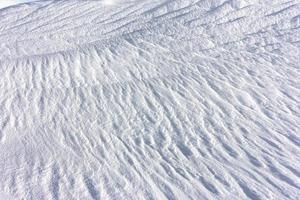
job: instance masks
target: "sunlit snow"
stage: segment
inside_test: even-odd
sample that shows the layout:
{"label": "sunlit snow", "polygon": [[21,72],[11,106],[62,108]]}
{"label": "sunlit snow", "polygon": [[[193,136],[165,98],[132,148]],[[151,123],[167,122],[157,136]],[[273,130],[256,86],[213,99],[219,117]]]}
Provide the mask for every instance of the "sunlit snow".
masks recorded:
{"label": "sunlit snow", "polygon": [[103,0],[49,0],[19,5],[22,1],[1,1],[0,20],[0,199],[48,199],[114,199],[121,200],[134,199],[183,200],[188,199],[263,200],[267,199],[298,200],[300,195],[300,2],[292,0]]}
{"label": "sunlit snow", "polygon": [[16,5],[22,3],[29,2],[33,2],[36,0],[0,0],[0,8],[4,8],[9,6]]}

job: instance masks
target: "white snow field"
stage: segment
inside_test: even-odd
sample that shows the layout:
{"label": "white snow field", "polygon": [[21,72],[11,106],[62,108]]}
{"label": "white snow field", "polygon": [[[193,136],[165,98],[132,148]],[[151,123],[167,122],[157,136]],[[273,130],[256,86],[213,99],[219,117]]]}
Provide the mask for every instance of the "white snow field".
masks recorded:
{"label": "white snow field", "polygon": [[47,200],[67,199],[164,200],[206,199],[235,200],[275,200],[300,199],[300,0],[151,0],[127,1],[67,0],[55,1],[51,0],[27,3],[1,9],[0,14],[0,199],[22,199]]}

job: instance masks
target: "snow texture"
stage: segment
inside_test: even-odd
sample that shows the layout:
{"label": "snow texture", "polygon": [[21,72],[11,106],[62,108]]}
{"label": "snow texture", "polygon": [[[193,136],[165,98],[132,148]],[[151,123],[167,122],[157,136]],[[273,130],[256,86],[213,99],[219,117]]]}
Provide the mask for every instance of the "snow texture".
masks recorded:
{"label": "snow texture", "polygon": [[55,1],[29,2],[0,10],[0,199],[150,199],[169,200],[196,199],[259,200],[272,199],[281,200],[300,199],[300,4],[297,0],[162,0],[117,1],[77,0]]}
{"label": "snow texture", "polygon": [[27,2],[33,2],[36,0],[0,0],[0,9],[3,8],[11,6],[16,5]]}

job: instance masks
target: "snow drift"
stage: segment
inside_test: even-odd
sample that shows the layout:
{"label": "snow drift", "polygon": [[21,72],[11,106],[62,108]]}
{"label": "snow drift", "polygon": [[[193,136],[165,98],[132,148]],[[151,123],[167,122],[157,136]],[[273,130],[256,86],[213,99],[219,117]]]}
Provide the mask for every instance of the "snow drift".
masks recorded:
{"label": "snow drift", "polygon": [[41,1],[7,8],[0,11],[0,189],[0,197],[16,199],[254,199],[298,199],[300,195],[300,65],[300,5],[298,1],[189,0],[121,1],[108,5],[102,1],[83,0],[65,1]]}

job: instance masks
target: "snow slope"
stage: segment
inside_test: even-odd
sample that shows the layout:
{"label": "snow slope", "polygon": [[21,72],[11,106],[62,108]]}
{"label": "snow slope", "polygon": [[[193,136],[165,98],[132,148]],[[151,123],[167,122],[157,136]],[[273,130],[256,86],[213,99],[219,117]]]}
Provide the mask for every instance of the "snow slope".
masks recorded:
{"label": "snow slope", "polygon": [[300,2],[284,0],[158,0],[120,1],[69,0],[65,1],[42,1],[15,6],[0,10],[0,199],[210,199],[253,199],[300,199]]}
{"label": "snow slope", "polygon": [[27,2],[33,2],[36,0],[1,0],[0,3],[0,9],[3,8],[5,8],[11,6],[16,5]]}

